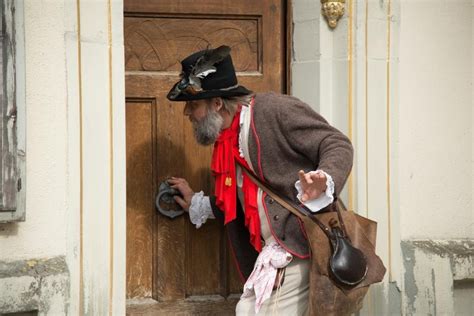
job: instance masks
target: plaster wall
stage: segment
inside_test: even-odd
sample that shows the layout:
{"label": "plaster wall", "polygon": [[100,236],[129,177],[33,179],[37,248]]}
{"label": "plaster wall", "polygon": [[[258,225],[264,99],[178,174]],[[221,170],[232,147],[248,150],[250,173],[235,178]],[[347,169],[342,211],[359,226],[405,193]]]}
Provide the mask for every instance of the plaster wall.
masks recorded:
{"label": "plaster wall", "polygon": [[300,0],[292,1],[293,19],[293,23],[292,27],[293,35],[292,58],[291,63],[291,74],[292,78],[291,83],[291,94],[299,98],[313,107],[316,111],[320,111],[320,59],[321,55],[319,38],[320,28],[320,17],[319,13],[320,7],[316,1]]}
{"label": "plaster wall", "polygon": [[68,207],[67,196],[68,171],[67,160],[67,103],[64,20],[64,3],[60,1],[25,1],[24,16],[25,38],[25,46],[26,90],[27,152],[26,169],[26,221],[17,223],[0,225],[0,260],[15,260],[66,255],[66,228]]}
{"label": "plaster wall", "polygon": [[293,0],[292,4],[293,16],[293,40],[291,68],[292,81],[291,94],[299,98],[308,104],[348,136],[352,136],[348,124],[349,114],[348,110],[349,94],[348,74],[350,63],[348,47],[349,35],[349,19],[347,15],[341,18],[336,29],[330,29],[325,20],[320,14],[321,8],[319,1],[303,0]]}
{"label": "plaster wall", "polygon": [[292,93],[310,104],[333,124],[350,136],[355,148],[355,158],[351,182],[345,185],[353,190],[343,197],[361,214],[378,222],[377,252],[387,267],[386,278],[368,293],[362,314],[369,315],[428,313],[457,313],[468,305],[452,303],[457,299],[455,281],[472,278],[472,272],[458,274],[472,265],[472,244],[465,239],[473,239],[474,141],[474,124],[472,83],[473,77],[472,53],[473,47],[473,0],[440,1],[368,0],[353,3],[353,7],[346,3],[346,14],[334,31],[329,30],[319,12],[319,1],[294,0],[293,5],[293,27]]}
{"label": "plaster wall", "polygon": [[401,1],[400,54],[400,88],[398,149],[400,154],[399,163],[400,192],[399,196],[400,208],[400,226],[402,239],[441,239],[474,238],[473,171],[473,150],[472,55],[472,2],[468,0],[444,1],[423,1]]}
{"label": "plaster wall", "polygon": [[44,1],[24,1],[26,92],[26,170],[26,221],[0,225],[0,282],[9,292],[19,294],[8,297],[0,295],[0,313],[38,310],[40,314],[125,315],[125,135],[123,35],[123,4],[121,0],[90,1],[86,0],[48,0]]}
{"label": "plaster wall", "polygon": [[[16,10],[23,13],[16,15],[17,23],[24,28],[24,42],[15,48],[25,50],[16,52],[18,66],[16,71],[26,71],[16,75],[25,77],[25,97],[16,101],[25,103],[18,106],[26,108],[26,161],[26,176],[23,182],[26,186],[26,221],[0,225],[0,312],[16,312],[38,310],[40,315],[50,313],[63,314],[67,313],[69,296],[69,270],[65,261],[67,251],[69,203],[67,198],[68,194],[67,132],[67,106],[65,38],[65,14],[63,1],[24,1],[15,5]],[[25,133],[19,124],[19,133]]]}

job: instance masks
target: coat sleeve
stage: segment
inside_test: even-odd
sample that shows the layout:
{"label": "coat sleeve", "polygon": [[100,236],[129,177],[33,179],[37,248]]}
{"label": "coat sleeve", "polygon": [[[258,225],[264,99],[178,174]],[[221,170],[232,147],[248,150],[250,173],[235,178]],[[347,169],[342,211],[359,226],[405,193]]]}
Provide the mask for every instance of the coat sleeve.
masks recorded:
{"label": "coat sleeve", "polygon": [[213,195],[212,195],[208,198],[210,198],[210,204],[212,209],[213,215],[214,213],[215,218],[220,224],[224,225],[224,213],[217,207],[216,202],[216,197]]}
{"label": "coat sleeve", "polygon": [[306,104],[302,102],[296,102],[292,105],[279,107],[278,116],[278,120],[281,128],[290,146],[296,151],[305,156],[315,163],[316,168],[322,170],[331,175],[335,184],[335,196],[339,195],[348,177],[352,167],[353,157],[353,148],[351,142],[344,134],[334,127],[329,124],[324,118],[313,110]]}

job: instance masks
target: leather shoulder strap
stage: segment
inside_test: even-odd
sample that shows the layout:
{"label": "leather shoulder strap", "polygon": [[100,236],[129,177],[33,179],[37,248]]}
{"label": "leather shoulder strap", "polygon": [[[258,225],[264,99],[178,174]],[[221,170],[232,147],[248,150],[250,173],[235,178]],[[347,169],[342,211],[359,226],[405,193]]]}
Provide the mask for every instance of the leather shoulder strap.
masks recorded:
{"label": "leather shoulder strap", "polygon": [[245,166],[241,164],[237,161],[242,168],[243,171],[249,176],[251,180],[255,183],[265,192],[271,197],[278,203],[292,213],[300,218],[308,217],[319,226],[328,237],[328,238],[332,238],[330,229],[317,219],[315,215],[304,205],[296,205],[291,201],[279,195],[268,185],[262,182],[249,170]]}

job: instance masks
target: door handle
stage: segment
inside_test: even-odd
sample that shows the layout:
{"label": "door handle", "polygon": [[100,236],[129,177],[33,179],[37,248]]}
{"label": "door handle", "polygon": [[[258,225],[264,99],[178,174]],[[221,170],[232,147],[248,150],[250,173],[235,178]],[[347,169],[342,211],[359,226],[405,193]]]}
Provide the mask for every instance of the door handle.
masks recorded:
{"label": "door handle", "polygon": [[[179,191],[171,187],[166,180],[161,182],[159,186],[159,191],[155,199],[155,206],[158,211],[163,215],[173,219],[183,214],[184,214],[184,210],[176,203],[173,197],[176,195],[180,195]],[[162,204],[167,205],[167,208],[163,207]],[[176,208],[171,208],[174,206]]]}

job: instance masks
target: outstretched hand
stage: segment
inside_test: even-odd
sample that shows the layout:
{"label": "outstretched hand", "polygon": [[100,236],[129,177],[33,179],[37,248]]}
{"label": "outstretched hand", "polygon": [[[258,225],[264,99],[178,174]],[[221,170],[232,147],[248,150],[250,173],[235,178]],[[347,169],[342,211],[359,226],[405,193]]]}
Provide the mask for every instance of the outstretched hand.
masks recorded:
{"label": "outstretched hand", "polygon": [[190,208],[192,198],[195,194],[185,179],[176,177],[172,177],[167,180],[167,181],[170,185],[173,188],[179,191],[181,195],[182,196],[176,195],[175,194],[174,199],[187,213],[189,210],[189,206]]}
{"label": "outstretched hand", "polygon": [[326,183],[327,178],[323,172],[317,172],[313,171],[306,173],[301,169],[298,174],[301,185],[302,190],[301,201],[304,202],[315,199],[319,198],[325,191],[327,186]]}

